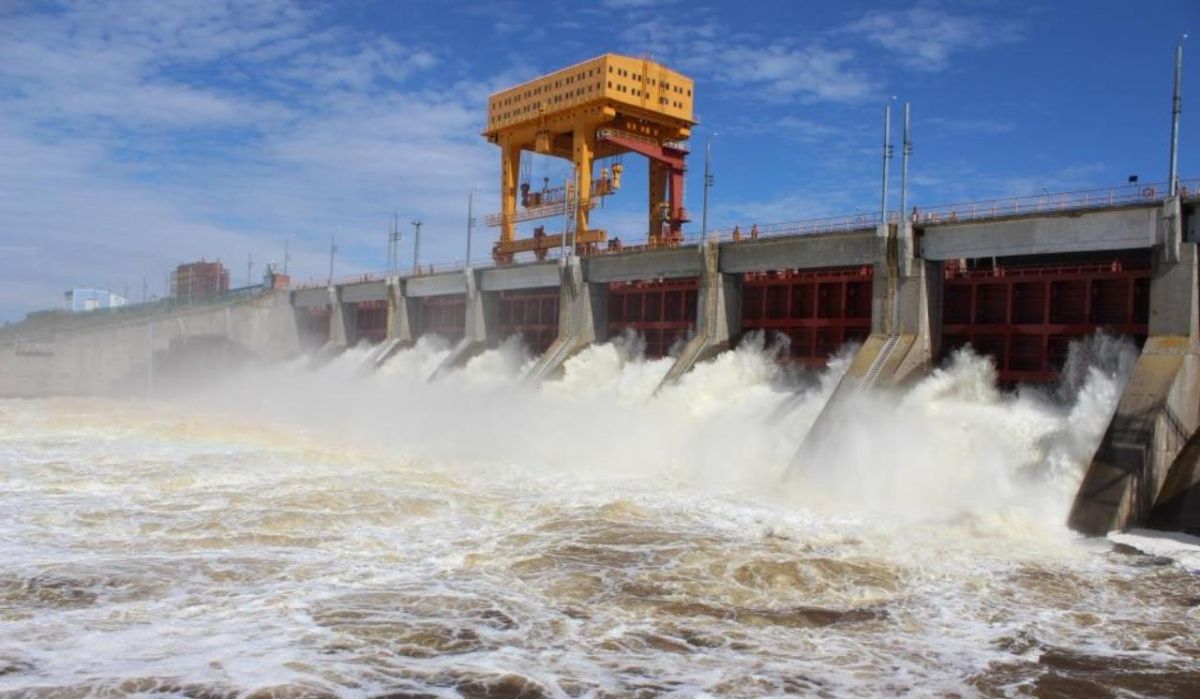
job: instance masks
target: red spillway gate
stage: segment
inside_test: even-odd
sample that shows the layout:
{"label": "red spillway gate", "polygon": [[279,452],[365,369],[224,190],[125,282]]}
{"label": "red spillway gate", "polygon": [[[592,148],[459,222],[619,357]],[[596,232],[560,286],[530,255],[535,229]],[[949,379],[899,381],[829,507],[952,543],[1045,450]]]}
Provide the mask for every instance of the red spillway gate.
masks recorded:
{"label": "red spillway gate", "polygon": [[559,300],[560,290],[557,286],[522,290],[500,291],[498,303],[498,333],[501,339],[520,334],[525,345],[533,356],[539,356],[546,351],[558,335]]}
{"label": "red spillway gate", "polygon": [[1098,259],[1049,263],[974,261],[969,265],[946,263],[943,292],[941,357],[968,343],[978,352],[993,357],[1002,383],[1042,383],[1055,381],[1065,360],[1070,342],[1100,330],[1132,338],[1141,347],[1148,332],[1150,262],[1148,254],[1134,254]]}
{"label": "red spillway gate", "polygon": [[668,280],[609,283],[607,297],[607,325],[609,338],[620,336],[629,329],[636,332],[645,339],[645,357],[650,358],[666,357],[677,342],[684,340],[694,331],[698,296],[698,280],[694,278]]}
{"label": "red spillway gate", "polygon": [[424,297],[421,300],[420,329],[419,335],[434,334],[456,343],[462,339],[465,331],[466,311],[466,296],[462,294],[447,294]]}
{"label": "red spillway gate", "polygon": [[870,334],[873,265],[813,270],[785,270],[746,274],[743,279],[742,304],[742,333],[765,331],[769,344],[775,332],[788,337],[790,341],[786,359],[808,366],[823,366],[829,357],[846,343],[864,340]]}
{"label": "red spillway gate", "polygon": [[355,309],[356,315],[356,323],[355,327],[358,340],[366,340],[372,343],[379,343],[386,339],[387,331],[387,302],[383,300],[357,302]]}

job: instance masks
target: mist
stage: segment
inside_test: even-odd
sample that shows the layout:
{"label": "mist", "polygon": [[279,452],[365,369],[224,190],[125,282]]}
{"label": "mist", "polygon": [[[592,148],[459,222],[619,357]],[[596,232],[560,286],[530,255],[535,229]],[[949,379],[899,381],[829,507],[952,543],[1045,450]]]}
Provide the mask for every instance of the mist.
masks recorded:
{"label": "mist", "polygon": [[432,467],[582,480],[635,479],[745,495],[801,508],[911,521],[973,521],[1009,527],[1014,517],[1036,527],[1064,530],[1067,507],[1121,394],[1138,352],[1132,342],[1099,334],[1073,344],[1059,385],[1000,390],[991,360],[964,348],[924,378],[899,389],[862,391],[835,406],[826,434],[805,440],[857,349],[847,346],[821,370],[794,369],[777,360],[783,346],[753,334],[737,348],[699,365],[679,382],[655,392],[673,359],[645,359],[640,339],[631,334],[589,347],[567,362],[562,377],[532,387],[519,380],[534,359],[514,335],[438,381],[426,381],[451,348],[447,341],[431,335],[395,355],[375,374],[362,371],[372,347],[360,344],[315,370],[304,361],[245,370],[178,399],[197,408],[302,428],[307,433]]}

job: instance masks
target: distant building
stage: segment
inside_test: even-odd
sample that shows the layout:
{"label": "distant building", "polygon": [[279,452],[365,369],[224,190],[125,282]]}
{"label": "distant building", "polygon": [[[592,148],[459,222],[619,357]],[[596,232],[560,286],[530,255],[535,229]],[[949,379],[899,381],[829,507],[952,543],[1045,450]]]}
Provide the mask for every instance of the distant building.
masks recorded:
{"label": "distant building", "polygon": [[126,298],[106,290],[79,288],[66,291],[64,297],[66,310],[73,312],[84,312],[98,309],[124,306],[127,302]]}
{"label": "distant building", "polygon": [[286,274],[281,273],[275,263],[271,262],[267,266],[266,270],[263,277],[263,286],[264,290],[285,290],[290,288],[290,276]]}
{"label": "distant building", "polygon": [[219,295],[229,290],[229,273],[219,261],[207,262],[203,260],[181,265],[171,274],[171,296],[176,299],[183,300],[199,299]]}

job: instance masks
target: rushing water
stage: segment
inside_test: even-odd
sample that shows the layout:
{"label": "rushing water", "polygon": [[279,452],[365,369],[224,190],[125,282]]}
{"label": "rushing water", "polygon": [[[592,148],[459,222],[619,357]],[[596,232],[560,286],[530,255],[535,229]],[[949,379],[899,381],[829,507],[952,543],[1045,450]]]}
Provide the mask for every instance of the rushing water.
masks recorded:
{"label": "rushing water", "polygon": [[315,373],[298,364],[252,371],[200,393],[156,403],[60,399],[0,403],[0,693],[73,696],[165,693],[182,696],[624,696],[1105,695],[1187,696],[1200,684],[1200,580],[1173,562],[1071,534],[1062,525],[1072,492],[1128,375],[1132,348],[1103,338],[1076,349],[1063,387],[1002,394],[987,361],[965,354],[901,394],[859,396],[820,442],[792,459],[847,362],[843,355],[817,376],[782,371],[765,348],[751,344],[698,367],[680,385],[651,395],[670,362],[641,360],[635,337],[588,349],[570,362],[563,379],[528,389],[515,379],[530,360],[515,342],[484,354],[440,383],[422,382],[450,347],[427,338],[366,379],[355,374],[367,350],[353,351]]}

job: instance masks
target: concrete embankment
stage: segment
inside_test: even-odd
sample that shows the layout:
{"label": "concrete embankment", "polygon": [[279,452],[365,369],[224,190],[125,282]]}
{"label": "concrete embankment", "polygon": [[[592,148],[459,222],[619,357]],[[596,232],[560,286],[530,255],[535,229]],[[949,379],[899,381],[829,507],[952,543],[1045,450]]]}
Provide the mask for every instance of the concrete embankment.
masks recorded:
{"label": "concrete embankment", "polygon": [[199,381],[234,364],[253,360],[276,361],[298,356],[300,349],[295,312],[286,293],[276,292],[197,307],[156,308],[96,322],[84,317],[52,324],[40,323],[18,324],[5,329],[0,338],[0,395],[13,396],[144,394],[166,389],[175,384]]}

